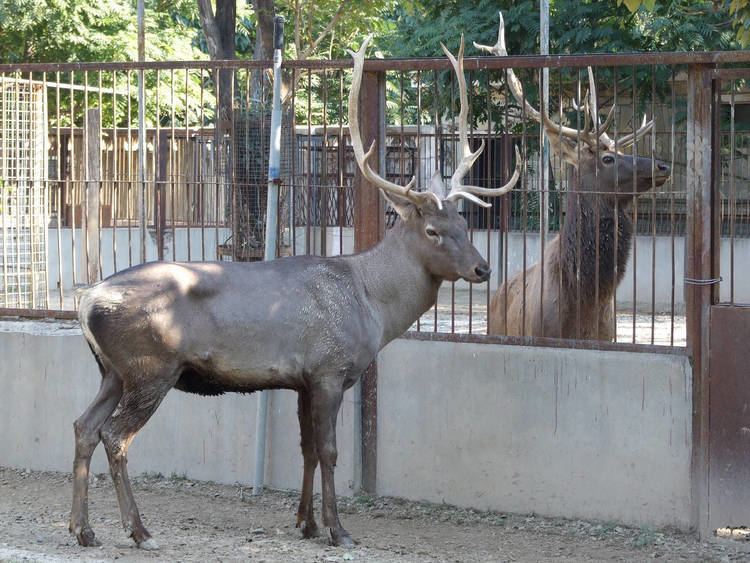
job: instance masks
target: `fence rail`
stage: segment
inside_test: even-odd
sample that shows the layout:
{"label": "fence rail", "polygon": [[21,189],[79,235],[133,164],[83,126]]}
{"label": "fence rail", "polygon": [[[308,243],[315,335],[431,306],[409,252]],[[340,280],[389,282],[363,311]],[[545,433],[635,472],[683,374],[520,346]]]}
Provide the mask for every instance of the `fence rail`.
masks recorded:
{"label": "fence rail", "polygon": [[[74,287],[90,282],[88,265],[95,260],[101,277],[139,263],[141,247],[147,260],[256,260],[262,256],[270,114],[264,61],[26,64],[0,65],[0,188],[2,192],[0,313],[70,317],[76,306]],[[514,145],[522,148],[523,176],[513,194],[494,200],[492,210],[464,208],[472,239],[494,268],[488,285],[445,284],[437,304],[413,328],[419,332],[486,335],[492,299],[517,274],[530,277],[535,263],[548,257],[580,211],[573,203],[579,177],[552,151],[548,185],[543,185],[540,131],[507,92],[506,69],[512,66],[524,84],[529,102],[537,106],[543,67],[548,68],[552,119],[580,128],[583,119],[572,103],[587,89],[586,65],[594,66],[600,108],[617,107],[610,133],[615,139],[632,131],[645,113],[656,123],[653,131],[620,159],[637,154],[670,164],[672,179],[640,194],[634,193],[614,204],[615,215],[633,222],[633,234],[619,284],[603,306],[612,308],[613,344],[683,347],[686,339],[684,281],[688,211],[686,185],[691,166],[686,139],[689,127],[687,65],[710,65],[721,84],[714,110],[717,129],[716,203],[721,206],[721,299],[734,303],[750,302],[745,278],[750,246],[750,98],[741,69],[719,67],[750,63],[750,53],[664,53],[538,57],[470,57],[465,60],[472,111],[471,144],[487,146],[466,181],[493,188],[508,180]],[[351,61],[288,61],[284,63],[285,80],[292,85],[285,112],[279,254],[336,254],[353,252],[358,218],[353,190],[362,188],[352,157],[345,116]],[[459,93],[447,59],[390,59],[366,61],[365,72],[384,75],[387,125],[382,145],[387,178],[402,184],[414,175],[423,186],[436,169],[447,179],[452,174],[457,148],[454,121]],[[33,235],[34,251],[19,261],[29,247],[12,221],[33,214],[42,215],[45,227]],[[91,154],[84,117],[90,109],[99,109],[101,152]],[[142,73],[145,85],[146,130],[138,131],[136,74]],[[578,311],[592,298],[581,279],[574,285]],[[556,335],[525,332],[514,337],[541,342]],[[137,165],[141,150],[146,151],[146,177],[139,179]],[[607,262],[598,256],[593,274],[598,281]],[[98,189],[100,204],[91,210],[87,194]],[[88,163],[97,158],[102,173],[91,178]],[[87,228],[92,212],[100,219],[95,234]],[[139,194],[145,194],[145,216],[139,217]],[[90,256],[92,235],[98,240],[98,256]],[[606,190],[594,190],[591,197],[610,198]],[[524,311],[536,300],[531,293],[524,301]],[[33,301],[20,288],[33,286]],[[556,339],[560,342],[583,342],[580,337]],[[556,279],[554,271],[546,271],[546,284]],[[141,242],[141,222],[146,224],[146,239]]]}

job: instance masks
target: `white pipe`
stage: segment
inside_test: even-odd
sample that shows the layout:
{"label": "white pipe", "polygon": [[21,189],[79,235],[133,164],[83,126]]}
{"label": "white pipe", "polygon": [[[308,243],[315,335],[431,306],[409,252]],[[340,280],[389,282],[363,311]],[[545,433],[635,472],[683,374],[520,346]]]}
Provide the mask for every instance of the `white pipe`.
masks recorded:
{"label": "white pipe", "polygon": [[[146,150],[147,145],[145,117],[145,94],[144,69],[140,68],[137,75],[138,79],[138,125],[139,129],[138,150],[138,184],[140,188],[138,196],[139,216],[140,223],[139,227],[140,239],[140,263],[146,263],[146,225],[147,221],[146,212]],[[144,0],[138,0],[137,7],[137,28],[138,62],[145,62],[145,11]]]}
{"label": "white pipe", "polygon": [[[277,15],[274,19],[273,97],[270,135],[270,148],[268,170],[268,184],[266,218],[266,233],[264,259],[268,261],[276,258],[278,226],[277,225],[280,175],[281,131],[281,67],[283,47],[283,30],[284,18]],[[256,424],[255,467],[253,495],[261,495],[264,484],[264,471],[265,467],[268,401],[268,391],[261,391],[258,395],[258,400]]]}

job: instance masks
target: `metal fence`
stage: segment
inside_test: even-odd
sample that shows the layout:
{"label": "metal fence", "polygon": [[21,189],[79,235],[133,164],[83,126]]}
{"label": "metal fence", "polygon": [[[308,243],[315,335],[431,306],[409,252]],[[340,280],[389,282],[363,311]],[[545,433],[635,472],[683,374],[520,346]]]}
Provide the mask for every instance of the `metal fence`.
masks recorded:
{"label": "metal fence", "polygon": [[[466,182],[487,187],[503,185],[513,168],[513,146],[521,148],[524,174],[512,194],[497,199],[490,210],[463,206],[472,239],[493,267],[493,279],[486,285],[444,284],[437,304],[412,327],[419,332],[487,334],[498,293],[505,292],[504,329],[490,332],[525,337],[524,343],[559,337],[566,343],[597,339],[629,344],[684,346],[685,338],[686,185],[691,165],[687,143],[690,118],[687,65],[749,63],[750,57],[735,53],[466,59],[473,147],[483,140],[486,147]],[[71,317],[76,305],[74,288],[146,260],[257,260],[263,255],[269,91],[265,78],[266,62],[226,61],[193,63],[0,65],[0,85],[44,91],[47,147],[39,188],[47,205],[45,292],[29,306],[12,297],[19,291],[6,275],[0,285],[4,313]],[[285,81],[290,87],[286,104],[278,253],[334,255],[353,251],[358,224],[354,189],[362,189],[352,155],[345,116],[351,65],[349,61],[292,61],[285,63]],[[541,164],[542,132],[507,90],[506,67],[514,67],[531,105],[538,107],[543,66],[549,67],[550,113],[554,121],[581,129],[586,114],[579,110],[589,88],[586,65],[593,65],[602,120],[610,106],[616,107],[609,135],[618,140],[637,128],[644,114],[656,123],[651,132],[617,158],[625,161],[636,154],[669,163],[672,177],[666,182],[602,205],[611,195],[601,186],[586,196],[596,198],[593,244],[567,254],[559,249],[565,240],[579,240],[585,226],[577,175],[552,146],[549,163]],[[404,184],[413,174],[423,186],[437,168],[445,179],[451,176],[456,155],[457,84],[446,60],[437,59],[367,61],[366,71],[382,77],[383,111],[367,117],[385,123],[382,141],[387,178]],[[744,278],[750,254],[750,110],[744,78],[726,82],[714,101],[720,159],[715,168],[721,213],[722,300],[750,303]],[[520,289],[521,331],[507,331],[508,291],[515,275],[523,289],[532,278],[566,291],[567,316],[578,320],[571,332],[533,329],[541,295]],[[5,187],[13,184],[14,153],[3,147],[0,179]],[[145,130],[139,131],[137,74],[145,85]],[[3,140],[21,127],[2,112]],[[97,109],[101,126],[95,131],[86,130],[86,114]],[[564,289],[559,272],[567,267],[580,272]],[[16,250],[11,236],[1,250],[6,263]],[[588,315],[592,302],[599,305],[592,332]],[[613,274],[618,280],[608,293],[601,280]],[[600,238],[615,232],[615,247],[602,245]],[[560,300],[545,312],[562,317]],[[610,217],[617,223],[614,231],[601,227]],[[142,179],[138,171],[142,150],[146,154]],[[93,155],[90,144],[98,137],[101,148]],[[590,261],[591,280],[582,273]],[[100,196],[92,209],[92,189]],[[28,213],[22,203],[13,212]],[[632,222],[632,234],[620,230]],[[395,217],[386,209],[386,223]]]}

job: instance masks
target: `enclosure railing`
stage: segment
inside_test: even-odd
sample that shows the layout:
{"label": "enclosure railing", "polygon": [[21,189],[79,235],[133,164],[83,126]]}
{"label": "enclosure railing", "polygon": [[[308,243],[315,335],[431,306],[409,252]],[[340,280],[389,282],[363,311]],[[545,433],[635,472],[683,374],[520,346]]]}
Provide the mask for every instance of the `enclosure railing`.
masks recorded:
{"label": "enclosure railing", "polygon": [[[601,339],[619,345],[684,347],[686,336],[685,268],[688,179],[693,172],[687,137],[691,125],[687,76],[692,67],[720,68],[750,64],[750,53],[729,52],[539,57],[472,57],[465,59],[471,109],[471,145],[486,144],[466,182],[487,187],[503,185],[514,166],[513,146],[521,148],[522,179],[510,195],[492,199],[492,209],[463,206],[473,242],[494,268],[490,282],[478,287],[461,282],[444,284],[438,302],[412,329],[421,332],[486,336],[494,299],[519,275],[520,311],[511,311],[506,296],[503,316],[520,315],[522,330],[508,342],[603,346]],[[257,260],[262,256],[270,114],[269,62],[206,61],[196,62],[20,64],[0,66],[0,313],[7,315],[73,317],[76,306],[75,289],[140,262],[143,247],[146,260]],[[388,209],[383,219],[367,218],[373,210],[356,208],[355,190],[364,190],[352,157],[346,114],[351,61],[287,61],[283,66],[289,91],[284,118],[279,255],[352,253],[362,232],[396,219]],[[367,60],[365,72],[380,79],[383,111],[364,111],[364,129],[382,131],[379,146],[388,179],[404,184],[413,174],[423,187],[436,170],[449,179],[456,157],[457,83],[447,60],[439,59]],[[599,201],[585,223],[575,168],[564,163],[553,146],[549,163],[540,163],[542,132],[508,91],[506,69],[512,67],[523,83],[528,101],[537,108],[543,67],[549,68],[550,112],[553,120],[580,129],[585,118],[579,107],[589,87],[586,66],[593,66],[602,121],[611,106],[616,107],[609,135],[616,139],[634,131],[644,114],[656,124],[642,140],[616,157],[624,163],[636,154],[668,163],[672,176],[666,183],[613,199],[610,188],[600,186],[586,195]],[[718,162],[715,168],[716,205],[721,205],[722,300],[749,303],[746,265],[750,263],[750,200],[749,124],[743,120],[750,97],[743,78],[723,82],[714,100]],[[541,294],[526,285],[537,278],[543,287],[557,285],[578,324],[568,333],[532,329]],[[136,73],[144,69],[146,130],[138,131]],[[138,179],[139,151],[147,151],[146,177]],[[580,225],[601,225],[612,219],[615,228],[594,228],[588,240]],[[547,315],[563,316],[561,301],[545,305]],[[578,244],[577,253],[560,252],[568,236]],[[577,271],[570,286],[563,287],[560,271]],[[101,124],[95,132],[85,125],[93,110]],[[594,321],[585,316],[593,301],[601,305]],[[608,294],[602,280],[613,274],[618,280]],[[543,185],[542,165],[550,170],[548,185]],[[614,247],[602,243],[610,234],[616,238]],[[628,256],[619,261],[612,248]],[[143,192],[146,208],[138,207]]]}

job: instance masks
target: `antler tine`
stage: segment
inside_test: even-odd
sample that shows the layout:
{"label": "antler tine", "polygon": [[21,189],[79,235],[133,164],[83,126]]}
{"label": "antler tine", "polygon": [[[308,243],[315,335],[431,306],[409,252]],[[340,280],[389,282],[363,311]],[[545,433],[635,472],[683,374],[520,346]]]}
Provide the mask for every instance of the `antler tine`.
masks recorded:
{"label": "antler tine", "polygon": [[474,196],[478,195],[492,197],[497,197],[503,195],[512,190],[520,178],[522,161],[518,146],[515,146],[516,164],[513,175],[507,183],[501,187],[497,188],[487,188],[476,186],[466,185],[462,185],[460,191],[453,191],[445,198],[449,200],[454,200],[460,197],[464,198],[486,208],[491,207],[491,204],[483,201]]}
{"label": "antler tine", "polygon": [[483,139],[477,151],[471,152],[468,137],[468,117],[469,109],[467,89],[467,85],[463,67],[464,49],[464,38],[462,33],[458,57],[454,57],[442,42],[441,47],[453,66],[459,85],[460,109],[458,121],[459,133],[459,144],[460,160],[451,178],[450,190],[445,199],[454,200],[458,198],[464,198],[483,207],[492,207],[489,203],[483,201],[475,195],[496,196],[501,195],[512,189],[520,175],[520,157],[516,147],[517,159],[516,170],[511,180],[504,187],[493,189],[476,186],[465,185],[461,182],[484,149],[485,143]]}
{"label": "antler tine", "polygon": [[632,145],[645,135],[650,132],[654,125],[654,121],[652,120],[647,121],[645,114],[642,123],[638,130],[623,137],[619,140],[618,145],[619,148],[626,148]]}
{"label": "antler tine", "polygon": [[[576,129],[557,124],[552,121],[546,113],[546,109],[541,113],[527,102],[524,96],[523,89],[521,82],[515,74],[512,68],[506,68],[508,86],[512,94],[519,104],[523,106],[527,115],[534,120],[554,129],[559,134],[568,137],[577,139],[580,138],[580,132]],[[499,12],[498,40],[494,46],[481,45],[476,42],[473,43],[475,48],[486,51],[499,57],[508,56],[504,35],[504,19],[501,12]]]}
{"label": "antler tine", "polygon": [[351,142],[357,163],[364,177],[370,182],[387,193],[403,197],[416,204],[422,204],[429,200],[434,200],[438,207],[442,209],[442,203],[439,197],[430,192],[416,192],[412,190],[417,178],[413,176],[406,186],[402,186],[387,180],[375,172],[371,167],[369,162],[375,151],[375,141],[365,154],[362,142],[359,125],[358,103],[361,86],[363,69],[366,50],[373,36],[371,33],[365,39],[357,52],[347,50],[354,60],[354,67],[348,105],[348,113]]}
{"label": "antler tine", "polygon": [[472,152],[470,148],[468,137],[468,117],[469,109],[468,105],[467,84],[463,69],[464,45],[464,40],[462,35],[459,49],[458,58],[454,57],[452,53],[441,42],[441,47],[451,63],[456,74],[459,86],[460,109],[458,121],[459,135],[459,148],[460,160],[451,178],[451,188],[449,193],[460,189],[462,181],[484,149],[484,140],[482,140],[480,146],[476,151]]}

